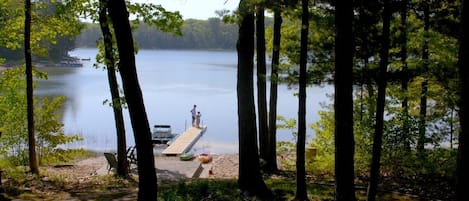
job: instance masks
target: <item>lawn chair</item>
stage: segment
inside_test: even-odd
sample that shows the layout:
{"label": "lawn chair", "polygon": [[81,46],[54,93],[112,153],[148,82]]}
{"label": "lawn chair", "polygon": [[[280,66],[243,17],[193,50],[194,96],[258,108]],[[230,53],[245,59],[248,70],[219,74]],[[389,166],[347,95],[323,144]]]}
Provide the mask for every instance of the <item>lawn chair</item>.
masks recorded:
{"label": "lawn chair", "polygon": [[126,150],[128,151],[126,151],[129,164],[129,167],[132,163],[133,164],[137,165],[137,161],[136,148],[135,146],[131,146]]}
{"label": "lawn chair", "polygon": [[116,157],[114,153],[104,153],[104,155],[108,163],[108,174],[113,168],[117,170],[117,167],[118,165]]}

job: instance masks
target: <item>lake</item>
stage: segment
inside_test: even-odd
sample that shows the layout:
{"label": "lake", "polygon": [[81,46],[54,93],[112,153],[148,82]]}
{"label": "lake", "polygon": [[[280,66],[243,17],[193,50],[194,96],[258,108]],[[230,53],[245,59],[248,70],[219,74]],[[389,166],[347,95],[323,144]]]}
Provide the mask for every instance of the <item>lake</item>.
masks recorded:
{"label": "lake", "polygon": [[[237,70],[237,53],[233,51],[152,50],[141,50],[136,56],[138,76],[150,125],[159,124],[167,124],[172,126],[173,132],[182,133],[191,123],[191,108],[195,103],[202,116],[202,123],[208,126],[207,131],[197,143],[194,148],[196,152],[227,153],[238,153],[238,128],[236,84]],[[108,84],[106,71],[101,68],[96,70],[93,66],[97,49],[77,49],[69,53],[73,56],[92,60],[82,61],[84,66],[80,68],[40,68],[49,73],[49,80],[40,81],[34,95],[43,96],[53,96],[62,95],[67,97],[63,110],[63,117],[64,129],[67,134],[77,134],[82,136],[84,141],[66,146],[105,151],[116,150],[116,134],[112,108],[102,102],[111,98]],[[332,102],[326,95],[333,92],[333,86],[321,87],[314,86],[307,89],[307,123],[310,124],[318,120],[318,112],[321,108],[319,102]],[[294,95],[297,91],[281,84],[278,90],[278,114],[290,118],[297,118],[298,106],[298,98]],[[124,113],[128,145],[134,145],[134,140],[127,109]],[[291,130],[279,130],[277,140],[292,140]],[[314,137],[313,131],[308,129],[307,134]]]}

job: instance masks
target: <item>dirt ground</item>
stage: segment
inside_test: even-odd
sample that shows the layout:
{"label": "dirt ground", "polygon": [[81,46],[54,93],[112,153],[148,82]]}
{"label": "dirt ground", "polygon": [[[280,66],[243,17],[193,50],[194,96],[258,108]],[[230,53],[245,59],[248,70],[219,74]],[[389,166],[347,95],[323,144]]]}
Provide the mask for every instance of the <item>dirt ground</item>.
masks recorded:
{"label": "dirt ground", "polygon": [[[68,166],[50,167],[46,168],[48,175],[54,175],[59,176],[65,179],[69,178],[76,181],[85,180],[88,178],[95,176],[99,174],[107,174],[107,164],[106,159],[102,156],[98,156],[100,157],[95,157],[86,159],[79,161],[73,165]],[[238,174],[238,155],[234,154],[229,154],[225,155],[213,155],[213,160],[207,164],[203,164],[204,169],[201,178],[216,178],[233,179],[237,178]],[[132,173],[136,173],[135,169],[136,167],[132,166]],[[172,158],[168,158],[168,160],[175,160]]]}
{"label": "dirt ground", "polygon": [[[113,196],[108,200],[136,200],[138,190],[136,183],[129,185],[118,185],[110,189],[98,189],[102,184],[106,184],[106,177],[101,177],[108,174],[107,165],[107,161],[103,156],[84,159],[72,164],[66,165],[41,167],[41,175],[40,182],[34,179],[29,178],[29,181],[24,181],[17,183],[4,177],[2,182],[11,186],[21,186],[24,192],[17,196],[13,196],[7,199],[0,196],[0,200],[17,200],[15,201],[30,200],[64,200],[68,201],[77,200],[102,200],[106,196]],[[237,178],[238,172],[238,155],[214,155],[212,161],[207,164],[203,164],[204,169],[199,178]],[[135,181],[121,180],[118,182],[127,183],[135,182],[138,180],[136,166],[132,164],[131,171],[131,175]],[[158,183],[170,183],[170,180],[165,181],[165,177],[158,177]],[[120,194],[123,195],[116,199],[114,194]],[[168,160],[175,160],[175,158],[168,158]],[[127,186],[135,186],[130,188]]]}

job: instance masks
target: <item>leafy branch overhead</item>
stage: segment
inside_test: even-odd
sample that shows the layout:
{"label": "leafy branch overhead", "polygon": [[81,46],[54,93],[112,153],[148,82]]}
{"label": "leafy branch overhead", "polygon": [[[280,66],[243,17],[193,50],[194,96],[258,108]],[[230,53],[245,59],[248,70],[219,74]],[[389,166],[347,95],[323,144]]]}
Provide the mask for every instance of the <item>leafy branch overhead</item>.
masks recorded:
{"label": "leafy branch overhead", "polygon": [[170,12],[165,10],[161,5],[150,4],[140,3],[129,3],[127,6],[130,13],[136,19],[132,20],[134,24],[138,24],[143,21],[146,25],[154,26],[164,32],[169,32],[173,33],[177,35],[182,35],[181,28],[184,22],[181,15],[178,11],[174,12]]}
{"label": "leafy branch overhead", "polygon": [[[184,22],[181,15],[178,11],[174,12],[168,11],[160,5],[149,3],[138,3],[126,1],[129,14],[129,19],[132,21],[133,25],[137,25],[143,22],[148,25],[153,26],[164,32],[168,32],[173,33],[177,35],[182,35],[181,28]],[[98,22],[98,15],[99,1],[78,0],[74,1],[72,0],[68,0],[66,4],[74,8],[77,16],[93,22]]]}

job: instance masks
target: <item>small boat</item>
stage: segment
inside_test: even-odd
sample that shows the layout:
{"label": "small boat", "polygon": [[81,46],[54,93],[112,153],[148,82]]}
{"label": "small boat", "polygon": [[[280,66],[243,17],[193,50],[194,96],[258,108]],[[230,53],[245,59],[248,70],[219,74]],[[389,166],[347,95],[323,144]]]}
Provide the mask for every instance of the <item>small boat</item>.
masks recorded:
{"label": "small boat", "polygon": [[199,154],[198,159],[201,163],[206,164],[204,163],[208,163],[212,161],[212,156],[210,154],[206,153],[201,153],[203,154]]}
{"label": "small boat", "polygon": [[194,159],[195,157],[194,153],[192,152],[187,152],[180,155],[180,160],[183,161],[189,161]]}

